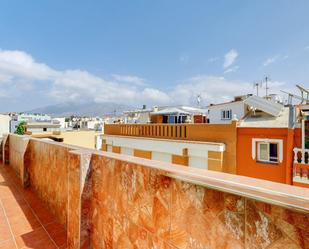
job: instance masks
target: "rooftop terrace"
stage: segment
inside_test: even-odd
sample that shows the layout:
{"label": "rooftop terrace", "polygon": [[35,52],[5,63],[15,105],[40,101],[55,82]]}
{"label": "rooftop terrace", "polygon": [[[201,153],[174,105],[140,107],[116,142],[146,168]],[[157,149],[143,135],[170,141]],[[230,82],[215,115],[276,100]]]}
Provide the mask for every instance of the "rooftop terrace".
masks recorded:
{"label": "rooftop terrace", "polygon": [[[1,229],[7,232],[0,232],[0,248],[22,248],[23,244],[29,248],[64,248],[66,239],[68,248],[110,248],[121,249],[150,248],[174,249],[233,248],[267,249],[284,248],[309,248],[309,193],[308,189],[239,176],[181,166],[111,153],[96,151],[23,136],[10,135],[3,140],[2,160],[7,164],[1,166],[0,190],[1,206],[0,213]],[[17,217],[18,225],[15,225],[13,216]]]}
{"label": "rooftop terrace", "polygon": [[62,225],[57,222],[55,217],[45,208],[43,204],[31,189],[24,189],[20,184],[19,179],[13,169],[0,163],[0,249],[39,248],[51,249],[62,248],[67,248],[66,243],[66,232]]}

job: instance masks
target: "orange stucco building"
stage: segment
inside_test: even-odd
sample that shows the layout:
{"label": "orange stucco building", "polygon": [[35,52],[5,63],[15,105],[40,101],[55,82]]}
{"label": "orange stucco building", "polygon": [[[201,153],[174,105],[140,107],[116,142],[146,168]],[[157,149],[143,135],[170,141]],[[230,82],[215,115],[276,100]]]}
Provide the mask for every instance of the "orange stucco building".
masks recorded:
{"label": "orange stucco building", "polygon": [[305,105],[296,107],[296,112],[292,109],[285,108],[275,117],[269,117],[263,116],[252,118],[247,118],[240,122],[237,128],[237,157],[236,155],[237,174],[277,182],[304,187],[309,187],[309,149],[306,148],[305,141],[307,136],[306,129],[308,126],[308,116],[307,111],[309,107]]}
{"label": "orange stucco building", "polygon": [[[299,147],[300,141],[300,129],[280,128],[269,128],[247,127],[239,127],[237,130],[237,174],[252,177],[288,184],[292,184],[293,162],[294,155],[293,150],[294,147]],[[270,162],[260,161],[258,156],[253,154],[257,154],[259,143],[267,143],[267,142],[280,144],[277,150],[277,154],[278,160],[274,162]]]}

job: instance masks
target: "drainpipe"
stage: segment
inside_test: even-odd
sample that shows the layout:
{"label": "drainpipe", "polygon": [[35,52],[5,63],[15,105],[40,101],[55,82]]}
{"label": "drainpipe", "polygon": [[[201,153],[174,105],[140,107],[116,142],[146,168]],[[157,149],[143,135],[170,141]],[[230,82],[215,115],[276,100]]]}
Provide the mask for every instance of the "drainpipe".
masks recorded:
{"label": "drainpipe", "polygon": [[293,106],[291,105],[289,105],[289,114],[288,127],[290,128],[294,128],[295,120],[295,110]]}

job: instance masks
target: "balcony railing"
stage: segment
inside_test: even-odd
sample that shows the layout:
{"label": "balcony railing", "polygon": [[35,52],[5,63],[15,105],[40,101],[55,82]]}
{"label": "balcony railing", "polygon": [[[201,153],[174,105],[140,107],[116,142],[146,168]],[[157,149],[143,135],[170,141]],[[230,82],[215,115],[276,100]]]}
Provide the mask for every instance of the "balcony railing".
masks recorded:
{"label": "balcony railing", "polygon": [[184,139],[187,138],[187,126],[184,124],[180,125],[180,124],[167,125],[167,124],[144,125],[140,125],[122,124],[124,125],[119,125],[120,127],[120,135],[129,136],[136,136],[151,137],[155,137],[176,138],[180,138]]}
{"label": "balcony railing", "polygon": [[294,159],[293,176],[293,180],[297,182],[309,183],[309,149],[294,148]]}
{"label": "balcony railing", "polygon": [[307,180],[309,184],[309,165],[299,165],[299,164],[294,166],[294,177],[301,178],[301,180]]}
{"label": "balcony railing", "polygon": [[294,163],[304,164],[309,165],[309,149],[294,148],[293,150],[294,152]]}
{"label": "balcony railing", "polygon": [[205,139],[212,137],[220,140],[222,136],[236,136],[236,122],[232,122],[231,124],[156,124],[104,124],[104,134],[109,135],[132,136],[141,137],[162,138],[180,140],[196,140],[205,141]]}

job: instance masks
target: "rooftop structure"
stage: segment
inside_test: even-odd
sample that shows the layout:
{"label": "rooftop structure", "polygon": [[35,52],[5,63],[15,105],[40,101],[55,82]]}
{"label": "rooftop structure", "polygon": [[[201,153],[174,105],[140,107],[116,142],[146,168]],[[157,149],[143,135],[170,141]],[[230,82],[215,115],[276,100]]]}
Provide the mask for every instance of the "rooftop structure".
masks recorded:
{"label": "rooftop structure", "polygon": [[209,111],[209,115],[208,115],[210,123],[230,123],[233,119],[242,120],[253,113],[257,112],[267,114],[273,117],[277,117],[281,113],[284,106],[280,103],[278,103],[270,99],[266,99],[261,97],[250,95],[235,97],[233,101],[217,104],[213,104],[208,107]]}
{"label": "rooftop structure", "polygon": [[19,121],[34,122],[48,122],[52,120],[51,116],[50,116],[46,114],[35,114],[21,113],[19,114],[15,114],[17,115],[13,116],[13,120]]}
{"label": "rooftop structure", "polygon": [[309,187],[309,105],[305,104],[307,105],[302,105],[298,106],[299,114],[299,119],[301,126],[299,137],[301,138],[301,143],[298,143],[294,148],[293,152],[294,158],[293,177],[293,181],[294,185],[302,186],[305,187]]}
{"label": "rooftop structure", "polygon": [[2,135],[10,132],[10,126],[11,116],[7,114],[0,114],[0,138],[1,138],[4,136]]}
{"label": "rooftop structure", "polygon": [[269,114],[267,110],[262,109],[262,108],[253,112],[247,114],[239,123],[239,127],[258,127],[263,128],[261,127],[267,128],[265,127],[272,128],[288,128],[290,125],[289,120],[290,122],[290,111],[291,111],[290,107],[282,107],[282,105],[280,109],[278,112],[277,110],[275,114]]}
{"label": "rooftop structure", "polygon": [[[4,218],[0,214],[0,219],[11,232],[8,237],[3,237],[4,233],[0,233],[0,248],[20,248],[24,246],[36,248],[105,248],[162,248],[175,249],[190,248],[194,249],[205,248],[215,249],[228,248],[308,248],[309,243],[307,233],[309,226],[309,189],[301,188],[262,180],[199,169],[172,165],[168,163],[105,152],[96,151],[32,138],[25,136],[10,135],[5,137],[2,146],[2,159],[5,164],[0,164],[0,197]],[[48,225],[44,225],[48,217],[54,217],[66,232],[52,235],[57,229],[47,229]],[[56,241],[66,237],[68,243],[60,245]],[[19,219],[9,218],[12,213],[20,213]],[[38,227],[30,213],[37,214]],[[27,212],[28,205],[35,212]],[[21,197],[25,200],[26,204],[22,206]],[[10,208],[5,207],[10,204]]]}
{"label": "rooftop structure", "polygon": [[146,106],[142,109],[137,109],[129,111],[123,112],[126,116],[125,123],[138,123],[142,124],[151,123],[189,123],[194,121],[193,117],[196,115],[207,115],[208,111],[207,109],[203,109],[194,107],[186,106],[163,106],[150,108],[146,108]]}
{"label": "rooftop structure", "polygon": [[66,144],[68,144],[87,148],[94,149],[95,147],[95,140],[96,136],[98,133],[92,130],[72,130],[68,131],[65,131],[60,133],[50,132],[33,133],[35,134],[30,135],[35,138],[48,139],[55,141],[62,142]]}
{"label": "rooftop structure", "polygon": [[[178,164],[191,167],[207,169],[252,177],[288,184],[292,184],[309,188],[308,148],[303,147],[307,140],[309,130],[305,132],[308,126],[307,115],[308,107],[302,105],[295,109],[293,106],[284,106],[269,99],[246,95],[238,98],[231,102],[209,107],[209,114],[210,124],[194,124],[190,123],[180,124],[167,124],[154,122],[149,124],[128,124],[106,125],[104,134],[96,138],[96,149],[117,153],[124,154]],[[154,113],[185,115],[187,112],[174,107],[167,110],[161,110]],[[224,150],[215,150],[201,146],[197,141],[207,144],[218,143],[224,145]],[[238,107],[241,112],[240,119],[232,117]],[[196,146],[194,150],[199,152],[193,152],[188,148],[192,145]],[[150,143],[142,148],[140,144]],[[236,110],[232,105],[237,105]],[[180,146],[174,146],[170,142],[175,144]],[[221,121],[216,123],[216,119]]]}
{"label": "rooftop structure", "polygon": [[244,103],[250,107],[250,109],[259,110],[264,112],[268,114],[276,117],[279,116],[279,115],[283,108],[283,105],[272,101],[267,99],[256,96],[250,96],[244,100]]}
{"label": "rooftop structure", "polygon": [[62,126],[58,123],[48,122],[27,122],[25,126],[26,130],[26,132],[36,133],[37,132],[47,132],[60,131],[60,126]]}
{"label": "rooftop structure", "polygon": [[[187,166],[226,172],[236,174],[236,139],[237,135],[236,122],[230,124],[162,124],[158,123],[154,124],[115,124],[105,125],[104,134],[98,135],[96,148],[106,151],[113,152],[173,163]],[[214,142],[221,145],[218,148],[213,146]]]}

